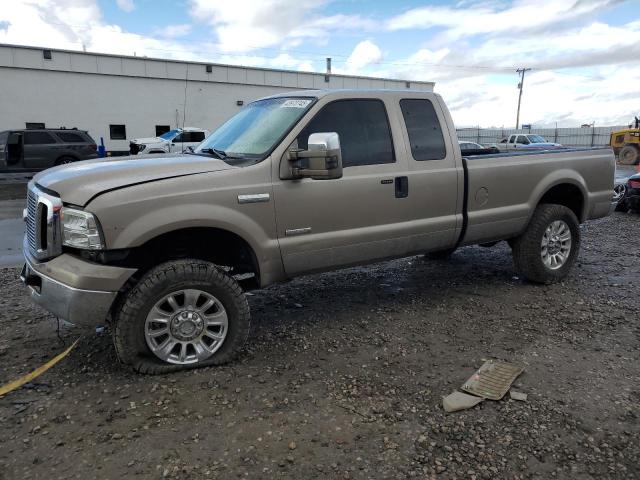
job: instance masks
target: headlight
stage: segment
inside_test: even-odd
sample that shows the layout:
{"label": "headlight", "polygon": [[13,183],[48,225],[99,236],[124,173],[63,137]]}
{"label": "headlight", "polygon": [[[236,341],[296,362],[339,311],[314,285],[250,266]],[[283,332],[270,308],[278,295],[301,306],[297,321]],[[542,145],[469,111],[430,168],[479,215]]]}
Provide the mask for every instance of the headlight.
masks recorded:
{"label": "headlight", "polygon": [[145,150],[146,146],[147,145],[141,144],[138,145],[138,150],[141,151]]}
{"label": "headlight", "polygon": [[104,248],[101,237],[100,227],[95,216],[88,212],[66,207],[62,207],[61,212],[62,244],[66,246],[83,249],[99,250]]}

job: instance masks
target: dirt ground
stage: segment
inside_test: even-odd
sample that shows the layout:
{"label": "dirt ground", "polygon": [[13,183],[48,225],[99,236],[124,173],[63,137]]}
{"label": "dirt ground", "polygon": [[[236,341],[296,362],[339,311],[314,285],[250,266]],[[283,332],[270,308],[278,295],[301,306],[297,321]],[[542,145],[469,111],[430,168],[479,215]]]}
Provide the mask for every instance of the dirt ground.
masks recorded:
{"label": "dirt ground", "polygon": [[[514,276],[509,249],[504,242],[491,249],[473,247],[460,250],[449,261],[431,261],[417,257],[298,279],[249,296],[254,321],[248,343],[239,360],[227,366],[162,376],[138,376],[118,366],[109,336],[87,332],[71,355],[31,384],[0,399],[0,479],[66,478],[291,478],[295,479],[334,478],[569,478],[573,479],[640,478],[640,305],[638,301],[640,217],[630,214],[617,215],[583,225],[583,245],[578,264],[566,282],[551,286],[534,286]],[[28,372],[63,350],[54,319],[29,302],[15,268],[0,270],[0,385]],[[521,362],[527,368],[514,387],[528,394],[528,401],[486,401],[471,410],[445,415],[440,400],[459,386],[489,357]],[[64,326],[60,334],[67,345],[84,332]]]}

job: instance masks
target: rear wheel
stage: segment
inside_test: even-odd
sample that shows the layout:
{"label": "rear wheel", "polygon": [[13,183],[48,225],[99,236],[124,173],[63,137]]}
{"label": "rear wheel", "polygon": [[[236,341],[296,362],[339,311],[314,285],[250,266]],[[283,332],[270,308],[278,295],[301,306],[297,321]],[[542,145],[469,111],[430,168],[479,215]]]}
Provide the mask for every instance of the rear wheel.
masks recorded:
{"label": "rear wheel", "polygon": [[197,260],[181,260],[162,264],[148,272],[126,296],[116,314],[115,327],[113,331],[114,343],[119,360],[141,373],[156,374],[197,367],[222,364],[232,360],[247,339],[250,323],[249,308],[246,299],[236,281],[209,262]]}
{"label": "rear wheel", "polygon": [[578,219],[574,213],[565,206],[552,204],[542,204],[537,207],[525,232],[513,241],[513,256],[516,269],[520,275],[533,282],[547,284],[558,282],[567,276],[577,256],[580,245],[580,232]]}
{"label": "rear wheel", "polygon": [[620,164],[627,165],[634,165],[638,163],[639,155],[638,148],[628,145],[621,149],[618,158]]}

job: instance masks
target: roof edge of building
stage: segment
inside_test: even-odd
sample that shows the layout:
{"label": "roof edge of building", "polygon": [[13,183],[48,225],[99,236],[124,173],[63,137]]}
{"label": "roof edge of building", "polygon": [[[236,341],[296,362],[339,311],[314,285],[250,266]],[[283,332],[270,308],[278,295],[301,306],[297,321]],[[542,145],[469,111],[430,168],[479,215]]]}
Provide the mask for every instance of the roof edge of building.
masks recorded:
{"label": "roof edge of building", "polygon": [[[250,66],[201,61],[180,60],[169,58],[163,58],[143,56],[138,56],[85,51],[81,50],[71,50],[58,48],[0,43],[0,48],[13,48],[38,51],[49,50],[52,52],[59,52],[68,54],[115,58],[143,61],[152,61],[177,63],[181,64],[206,66],[208,65],[227,68],[239,68],[262,71],[284,73],[304,74],[313,75],[327,75],[323,72],[317,72],[297,70],[292,70]],[[329,73],[331,77],[385,81],[402,82],[406,82],[434,87],[436,83],[432,81],[416,80],[412,80],[397,78],[379,77],[359,75],[352,75]]]}

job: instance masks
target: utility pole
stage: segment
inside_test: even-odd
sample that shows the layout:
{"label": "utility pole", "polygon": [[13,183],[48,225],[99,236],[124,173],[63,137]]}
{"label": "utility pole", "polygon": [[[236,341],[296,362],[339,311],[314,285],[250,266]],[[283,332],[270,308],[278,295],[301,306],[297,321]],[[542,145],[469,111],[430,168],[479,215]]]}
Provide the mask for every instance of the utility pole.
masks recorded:
{"label": "utility pole", "polygon": [[531,68],[520,68],[522,69],[518,69],[515,71],[521,75],[521,76],[519,84],[518,83],[519,93],[517,112],[516,129],[516,131],[519,127],[519,124],[520,110],[522,94],[523,89],[524,77],[526,72],[531,70]]}

